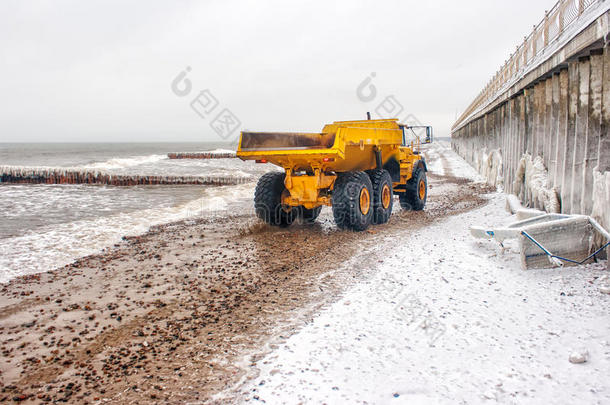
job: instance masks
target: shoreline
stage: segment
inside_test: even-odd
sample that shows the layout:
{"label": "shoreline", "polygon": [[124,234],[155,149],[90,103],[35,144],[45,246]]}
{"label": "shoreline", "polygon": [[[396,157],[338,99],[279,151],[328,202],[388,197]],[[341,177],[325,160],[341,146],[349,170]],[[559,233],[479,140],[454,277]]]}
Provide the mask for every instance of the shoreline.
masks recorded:
{"label": "shoreline", "polygon": [[[121,241],[124,236],[134,236],[146,234],[150,227],[186,220],[221,216],[245,203],[239,194],[250,193],[251,183],[234,186],[211,186],[200,188],[190,186],[186,189],[176,186],[138,186],[117,191],[104,191],[101,197],[89,189],[89,193],[83,202],[88,205],[92,199],[98,197],[107,200],[110,193],[120,195],[129,200],[144,198],[144,204],[126,202],[127,212],[94,212],[95,216],[90,215],[66,221],[59,220],[35,227],[20,234],[12,235],[2,239],[4,244],[2,248],[3,257],[0,261],[0,268],[3,272],[0,285],[15,277],[18,272],[22,275],[45,272],[49,269],[61,268],[83,257],[98,254]],[[173,204],[165,206],[157,206],[155,196],[160,190],[165,193],[180,193],[173,197]],[[57,185],[22,186],[25,187],[65,187]],[[82,197],[74,197],[74,203],[81,203]],[[19,185],[6,185],[6,187],[22,187]],[[70,187],[91,187],[89,186],[66,186]],[[57,216],[59,212],[50,212]],[[24,199],[30,195],[25,193]]]}

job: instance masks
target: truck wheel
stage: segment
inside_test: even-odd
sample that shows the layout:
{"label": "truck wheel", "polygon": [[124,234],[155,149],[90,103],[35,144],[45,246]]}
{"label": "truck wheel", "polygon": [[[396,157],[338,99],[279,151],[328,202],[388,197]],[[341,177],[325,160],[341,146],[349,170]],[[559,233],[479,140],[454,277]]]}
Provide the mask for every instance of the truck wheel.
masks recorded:
{"label": "truck wheel", "polygon": [[406,183],[406,192],[400,194],[400,203],[402,208],[406,210],[417,210],[415,211],[423,210],[427,199],[427,181],[425,171],[423,168],[419,167],[414,170],[412,178]]}
{"label": "truck wheel", "polygon": [[371,222],[373,216],[373,212],[371,200],[372,196],[372,184],[368,175],[363,172],[347,172],[339,175],[335,182],[332,194],[332,209],[335,222],[339,228],[360,231],[367,229]]}
{"label": "truck wheel", "polygon": [[302,219],[303,223],[311,223],[315,222],[315,221],[319,215],[322,209],[322,206],[317,207],[312,209],[308,209],[301,206],[300,209],[300,213],[299,213]]}
{"label": "truck wheel", "polygon": [[275,172],[271,172],[263,175],[259,180],[256,187],[254,199],[255,205],[255,211],[258,218],[271,225],[278,226],[289,226],[297,216],[297,209],[293,207],[285,206],[281,204],[282,193],[287,192],[284,183],[285,173]]}
{"label": "truck wheel", "polygon": [[380,170],[379,169],[368,172],[372,183],[373,191],[372,203],[373,213],[372,224],[382,224],[388,221],[392,212],[393,204],[393,187],[391,175],[387,170]]}

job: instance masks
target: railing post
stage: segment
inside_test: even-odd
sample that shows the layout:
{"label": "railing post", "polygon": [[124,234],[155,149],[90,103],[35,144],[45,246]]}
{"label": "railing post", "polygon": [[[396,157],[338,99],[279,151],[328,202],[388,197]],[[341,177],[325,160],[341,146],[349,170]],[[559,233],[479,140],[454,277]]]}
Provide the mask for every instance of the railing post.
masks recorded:
{"label": "railing post", "polygon": [[559,6],[558,19],[558,35],[562,33],[564,29],[564,17],[566,5],[567,3],[563,0]]}
{"label": "railing post", "polygon": [[537,44],[536,31],[536,27],[534,24],[533,28],[532,41],[532,57],[535,57],[537,53]]}
{"label": "railing post", "polygon": [[543,29],[543,36],[544,34],[543,41],[544,46],[545,48],[548,44],[549,40],[548,36],[549,30],[549,22],[548,24],[549,17],[548,10],[545,10],[545,15]]}

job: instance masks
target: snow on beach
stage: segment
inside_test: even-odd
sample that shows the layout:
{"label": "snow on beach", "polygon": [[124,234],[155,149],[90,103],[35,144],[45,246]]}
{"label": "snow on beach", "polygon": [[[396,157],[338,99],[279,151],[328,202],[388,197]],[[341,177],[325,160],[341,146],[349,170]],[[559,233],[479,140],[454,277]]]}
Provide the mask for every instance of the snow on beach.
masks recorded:
{"label": "snow on beach", "polygon": [[[472,224],[484,226],[506,224],[514,220],[504,209],[504,195],[493,193],[487,206],[450,218],[414,233],[405,232],[388,236],[378,250],[381,263],[373,277],[347,291],[341,299],[324,310],[299,332],[287,339],[279,339],[279,345],[256,363],[261,374],[242,387],[246,400],[256,399],[268,403],[485,403],[607,403],[610,399],[610,295],[601,293],[599,277],[606,273],[604,263],[559,269],[521,270],[516,243],[507,242],[503,250],[496,242],[474,240],[467,229]],[[477,177],[476,173],[444,145],[440,143],[434,151],[445,164],[434,163],[434,169]],[[580,351],[589,352],[588,361],[582,364],[571,364],[569,357]]]}

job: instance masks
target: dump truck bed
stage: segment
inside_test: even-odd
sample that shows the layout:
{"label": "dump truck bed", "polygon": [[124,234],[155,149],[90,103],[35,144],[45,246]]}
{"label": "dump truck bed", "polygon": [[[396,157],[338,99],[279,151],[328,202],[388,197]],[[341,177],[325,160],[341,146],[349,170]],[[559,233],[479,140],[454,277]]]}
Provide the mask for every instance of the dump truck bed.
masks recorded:
{"label": "dump truck bed", "polygon": [[314,133],[291,133],[261,132],[242,132],[242,141],[240,147],[241,151],[279,150],[294,149],[302,150],[305,149],[327,149],[333,146],[335,138],[335,134]]}
{"label": "dump truck bed", "polygon": [[320,133],[242,132],[236,156],[244,160],[266,161],[285,168],[289,167],[298,170],[308,170],[316,167],[336,171],[367,170],[375,165],[373,148],[377,147],[385,150],[387,156],[401,144],[403,135],[402,128],[395,119],[387,120],[340,121],[326,125]]}

